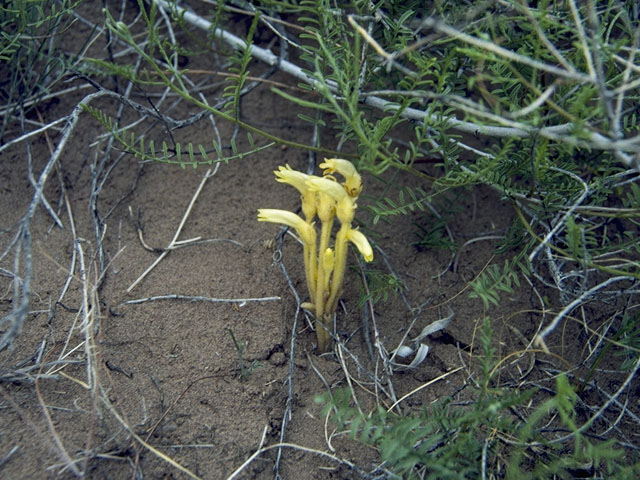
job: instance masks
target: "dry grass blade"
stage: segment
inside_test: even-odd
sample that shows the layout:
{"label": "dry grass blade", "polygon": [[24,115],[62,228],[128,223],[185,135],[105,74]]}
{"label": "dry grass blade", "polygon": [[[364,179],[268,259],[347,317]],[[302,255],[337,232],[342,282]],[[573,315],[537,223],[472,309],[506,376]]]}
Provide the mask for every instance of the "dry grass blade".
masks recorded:
{"label": "dry grass blade", "polygon": [[103,402],[113,416],[129,433],[137,442],[163,461],[185,474],[190,478],[200,480],[201,478],[187,468],[178,463],[172,458],[148,443],[138,435],[135,432],[110,403],[105,398],[101,398]]}
{"label": "dry grass blade", "polygon": [[[334,462],[345,465],[365,478],[368,476],[366,472],[353,463],[347,460],[323,451],[306,447],[300,445],[289,443],[278,443],[260,448],[249,458],[252,461],[264,453],[274,449],[288,448],[320,456],[328,459]],[[247,461],[233,473],[231,477],[228,477],[229,480],[238,476],[251,462]]]}
{"label": "dry grass blade", "polygon": [[0,394],[27,426],[31,429],[35,436],[47,446],[63,463],[66,469],[68,468],[77,478],[83,475],[68,454],[58,435],[49,415],[47,408],[43,401],[39,391],[37,392],[49,430],[53,438],[52,442],[46,435],[28,416],[15,402],[2,386],[0,386]]}

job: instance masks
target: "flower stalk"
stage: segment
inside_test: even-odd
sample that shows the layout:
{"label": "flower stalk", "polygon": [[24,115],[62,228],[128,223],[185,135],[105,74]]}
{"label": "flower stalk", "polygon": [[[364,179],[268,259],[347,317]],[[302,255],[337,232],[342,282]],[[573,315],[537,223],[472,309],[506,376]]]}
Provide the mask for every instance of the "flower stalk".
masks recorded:
{"label": "flower stalk", "polygon": [[[287,225],[296,230],[303,244],[303,256],[310,301],[302,305],[314,313],[316,321],[316,331],[319,353],[327,352],[331,347],[331,340],[333,332],[333,323],[345,276],[346,260],[349,242],[353,243],[367,262],[373,261],[373,251],[366,237],[351,225],[354,218],[357,206],[356,201],[362,189],[361,177],[351,162],[340,159],[326,159],[320,166],[323,170],[323,177],[309,175],[293,170],[290,166],[280,167],[275,173],[277,182],[290,184],[299,191],[304,219],[292,212],[272,209],[258,209],[258,220]],[[336,216],[340,224],[333,246],[330,246],[334,223]],[[314,220],[316,215],[320,221],[320,234],[317,234]],[[335,177],[335,172],[343,177],[345,182],[339,183]]]}

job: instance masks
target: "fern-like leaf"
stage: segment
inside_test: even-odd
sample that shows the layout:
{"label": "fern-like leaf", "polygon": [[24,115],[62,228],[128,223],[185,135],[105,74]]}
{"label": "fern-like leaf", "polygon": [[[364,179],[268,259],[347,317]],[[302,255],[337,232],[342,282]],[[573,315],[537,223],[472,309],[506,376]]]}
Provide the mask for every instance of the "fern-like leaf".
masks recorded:
{"label": "fern-like leaf", "polygon": [[257,12],[254,17],[245,41],[245,49],[233,51],[235,52],[229,59],[233,66],[228,69],[235,75],[227,77],[229,84],[224,88],[223,97],[229,98],[229,102],[225,105],[225,111],[233,117],[236,121],[240,119],[240,102],[242,90],[249,74],[248,67],[252,58],[251,53],[251,47],[253,39],[259,20],[260,15]]}
{"label": "fern-like leaf", "polygon": [[[207,150],[204,145],[200,144],[187,143],[185,148],[183,144],[177,142],[171,147],[163,140],[161,146],[161,151],[157,153],[155,141],[149,140],[145,146],[144,136],[140,136],[137,140],[134,132],[125,133],[114,120],[100,109],[83,104],[84,109],[92,116],[107,130],[126,152],[143,161],[150,161],[178,165],[185,169],[188,165],[194,168],[201,165],[211,165],[218,162],[223,162],[227,163],[271,148],[276,142],[270,142],[261,146],[256,146],[252,138],[247,141],[252,148],[247,151],[240,151],[237,147],[235,141],[231,142],[231,155],[223,155],[223,148],[216,142],[212,140],[211,150]],[[217,159],[211,158],[208,153],[216,153]]]}
{"label": "fern-like leaf", "polygon": [[470,298],[479,298],[483,303],[485,309],[489,309],[490,305],[498,306],[501,293],[513,293],[515,288],[520,286],[519,276],[521,272],[526,275],[529,274],[529,269],[525,261],[523,252],[510,260],[506,258],[502,268],[496,264],[491,265],[482,273],[470,283],[472,291],[468,294]]}
{"label": "fern-like leaf", "polygon": [[375,303],[388,301],[391,295],[397,295],[404,287],[400,279],[392,274],[373,269],[369,269],[365,271],[365,275],[367,282],[367,289],[365,289],[363,287],[358,304],[359,309],[369,301]]}
{"label": "fern-like leaf", "polygon": [[424,204],[428,202],[430,198],[426,192],[420,187],[414,187],[406,186],[398,192],[397,199],[386,197],[367,207],[374,215],[373,221],[374,225],[378,223],[380,219],[386,220],[386,217],[400,215],[405,215],[416,210],[425,211]]}

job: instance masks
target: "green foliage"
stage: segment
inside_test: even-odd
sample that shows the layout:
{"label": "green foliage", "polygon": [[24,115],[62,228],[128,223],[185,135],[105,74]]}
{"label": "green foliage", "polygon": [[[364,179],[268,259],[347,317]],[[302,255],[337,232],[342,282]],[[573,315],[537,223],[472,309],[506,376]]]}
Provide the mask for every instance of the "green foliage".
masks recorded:
{"label": "green foliage", "polygon": [[[170,146],[164,139],[158,148],[153,140],[146,141],[144,136],[137,137],[133,131],[127,135],[125,130],[121,129],[113,119],[100,109],[91,106],[83,105],[84,109],[97,120],[128,153],[143,161],[152,161],[177,165],[183,168],[190,166],[194,168],[200,165],[210,165],[214,163],[223,162],[227,163],[232,160],[240,159],[267,149],[273,146],[273,142],[260,146],[255,146],[252,135],[246,134],[250,150],[241,153],[238,149],[234,140],[230,143],[231,155],[224,154],[222,146],[212,139],[212,149],[208,149],[202,144],[193,145],[190,141],[185,147],[180,142],[175,142]],[[215,154],[217,158],[212,158],[211,154]]]}
{"label": "green foliage", "polygon": [[320,396],[315,400],[326,405],[326,409],[336,409],[332,419],[340,429],[347,429],[350,433],[351,437],[363,443],[377,448],[390,478],[417,478],[415,471],[428,465],[431,470],[426,478],[466,478],[477,477],[479,473],[478,462],[481,449],[473,448],[479,446],[472,436],[468,436],[462,431],[471,432],[467,427],[474,421],[460,409],[452,408],[450,399],[444,399],[416,415],[399,416],[379,407],[372,413],[366,416],[361,415],[358,410],[349,403],[350,398],[348,390],[336,390],[329,396]]}
{"label": "green foliage", "polygon": [[636,363],[640,354],[640,313],[629,314],[624,316],[620,329],[616,333],[615,339],[622,348],[616,350],[616,355],[624,358],[621,368],[622,370],[629,371]]}
{"label": "green foliage", "polygon": [[[556,378],[555,395],[544,402],[531,413],[526,422],[516,430],[517,439],[524,444],[530,443],[540,446],[546,446],[545,460],[531,465],[524,449],[514,449],[507,471],[506,478],[541,479],[554,475],[571,478],[571,472],[584,471],[583,465],[588,465],[594,470],[607,478],[631,478],[639,472],[639,466],[624,466],[619,463],[623,455],[623,451],[614,447],[613,441],[593,442],[580,431],[576,422],[578,397],[566,377],[562,374]],[[567,435],[567,442],[572,441],[573,445],[560,446],[546,440],[542,434],[543,426],[553,414],[558,416],[561,426],[573,435]]]}
{"label": "green foliage", "polygon": [[233,117],[236,121],[240,119],[240,100],[243,87],[249,74],[248,67],[251,60],[250,49],[260,17],[257,13],[254,17],[247,35],[245,47],[243,50],[235,50],[233,54],[228,58],[232,66],[228,70],[235,75],[227,77],[228,85],[224,88],[223,97],[230,99],[225,107],[225,111]]}
{"label": "green foliage", "polygon": [[516,218],[514,218],[511,223],[503,239],[499,242],[494,251],[494,254],[499,255],[514,251],[521,251],[524,249],[528,250],[527,246],[525,245],[526,241],[525,229],[523,227],[521,222]]}
{"label": "green foliage", "polygon": [[398,292],[402,291],[404,287],[401,280],[393,274],[371,268],[364,271],[367,283],[367,290],[361,288],[361,294],[359,299],[358,306],[360,308],[370,301],[376,303],[388,301],[391,295],[396,296]]}
{"label": "green foliage", "polygon": [[386,217],[406,214],[417,210],[421,211],[425,210],[424,204],[429,201],[427,193],[419,187],[413,188],[405,185],[397,194],[397,199],[387,197],[377,200],[375,204],[368,205],[367,208],[374,215],[373,220],[374,225],[378,223],[380,219],[387,220]]}
{"label": "green foliage", "polygon": [[515,288],[520,286],[519,274],[529,275],[530,270],[523,255],[521,254],[509,259],[505,259],[502,269],[498,264],[490,265],[470,283],[471,291],[468,296],[472,298],[477,298],[481,300],[485,309],[489,308],[491,304],[495,306],[499,305],[501,292],[510,294],[513,293]]}
{"label": "green foliage", "polygon": [[[0,139],[2,139],[8,121],[20,110],[29,113],[40,100],[51,92],[52,86],[71,70],[77,59],[75,54],[70,52],[65,54],[57,49],[57,37],[71,26],[72,19],[70,12],[79,4],[81,0],[64,0],[60,2],[51,2],[43,0],[13,0],[3,2],[0,6],[0,71],[3,81],[2,91],[3,103],[6,109],[0,128]],[[82,51],[85,45],[80,45],[78,52]]]}
{"label": "green foliage", "polygon": [[[481,333],[482,351],[480,381],[469,402],[457,403],[447,397],[441,398],[416,414],[398,415],[379,406],[371,413],[364,415],[352,405],[349,390],[341,389],[316,397],[317,402],[325,405],[325,414],[331,413],[331,418],[339,429],[348,431],[351,437],[378,450],[386,478],[456,479],[481,478],[488,472],[493,472],[493,478],[524,479],[569,478],[585,464],[592,465],[594,470],[611,478],[630,478],[639,471],[637,466],[627,467],[622,464],[622,452],[609,442],[591,440],[580,432],[576,412],[578,397],[564,375],[557,376],[555,392],[523,421],[510,413],[527,405],[538,392],[534,389],[522,392],[512,389],[491,388],[496,363],[495,350],[491,345],[492,335],[489,319],[485,319]],[[544,437],[552,418],[556,418],[557,428],[569,433],[566,443],[558,444]],[[529,452],[535,448],[534,458]]]}
{"label": "green foliage", "polygon": [[244,380],[248,378],[252,374],[254,370],[262,368],[263,366],[260,362],[256,360],[252,361],[250,365],[247,366],[244,359],[244,343],[237,340],[231,328],[227,328],[232,340],[238,356],[238,363],[240,374],[240,378]]}
{"label": "green foliage", "polygon": [[425,226],[416,223],[416,225],[420,231],[416,233],[418,240],[412,244],[416,246],[420,249],[438,248],[452,251],[456,251],[457,247],[454,241],[449,236],[446,230],[447,223],[447,219],[443,217],[437,217],[434,215],[430,215],[431,221],[424,222]]}
{"label": "green foliage", "polygon": [[584,225],[578,224],[573,216],[568,216],[565,222],[566,228],[566,235],[567,247],[573,258],[586,261],[589,259],[589,246],[595,246],[595,238],[592,236],[587,239],[588,232]]}

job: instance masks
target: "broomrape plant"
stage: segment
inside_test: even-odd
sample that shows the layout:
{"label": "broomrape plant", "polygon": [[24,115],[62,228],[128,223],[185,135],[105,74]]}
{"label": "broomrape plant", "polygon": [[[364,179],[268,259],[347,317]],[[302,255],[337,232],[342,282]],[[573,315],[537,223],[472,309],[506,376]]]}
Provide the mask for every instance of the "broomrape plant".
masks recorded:
{"label": "broomrape plant", "polygon": [[[373,251],[366,237],[358,230],[351,227],[357,206],[356,201],[362,189],[361,177],[351,162],[340,159],[326,159],[320,166],[323,170],[323,176],[319,177],[298,172],[287,165],[274,172],[278,182],[290,184],[300,192],[303,218],[292,212],[275,209],[258,209],[258,220],[287,225],[296,230],[302,242],[307,285],[311,302],[304,303],[303,307],[313,312],[316,319],[316,330],[319,353],[327,352],[330,348],[333,320],[342,289],[345,271],[348,243],[353,243],[367,262],[373,261]],[[330,246],[335,216],[340,221],[340,227],[335,237],[333,247]],[[321,223],[319,237],[314,220],[317,215]],[[340,174],[345,180],[342,184],[333,176],[334,172]]]}

